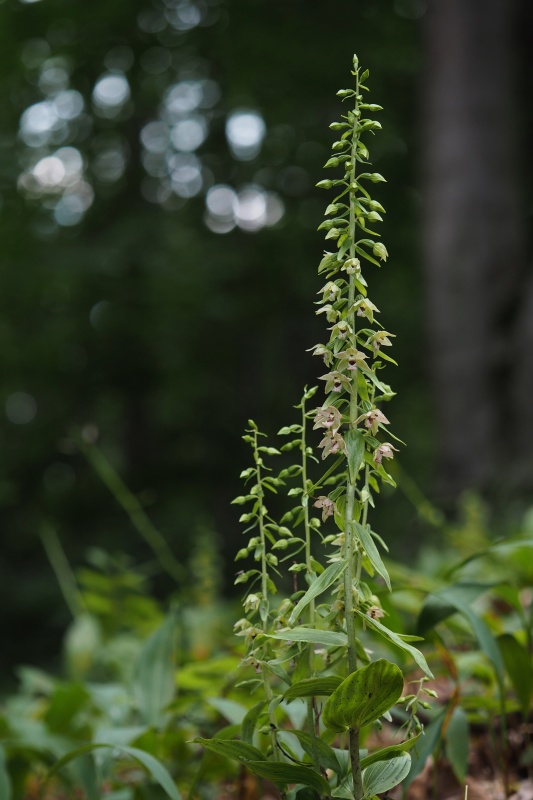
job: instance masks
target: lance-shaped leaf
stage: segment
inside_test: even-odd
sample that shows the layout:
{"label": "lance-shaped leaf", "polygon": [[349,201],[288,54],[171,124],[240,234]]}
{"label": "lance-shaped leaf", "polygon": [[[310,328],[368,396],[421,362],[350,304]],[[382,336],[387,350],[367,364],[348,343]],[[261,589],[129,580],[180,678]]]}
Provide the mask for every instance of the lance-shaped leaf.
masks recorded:
{"label": "lance-shaped leaf", "polygon": [[250,744],[240,741],[228,741],[216,738],[208,739],[199,737],[193,740],[195,743],[199,744],[217,754],[233,760],[236,760],[242,763],[247,763],[250,761],[257,761],[264,758],[262,752]]}
{"label": "lance-shaped leaf", "polygon": [[264,761],[256,761],[246,762],[246,767],[255,774],[259,776],[267,779],[278,785],[296,784],[300,783],[313,789],[321,795],[329,795],[330,791],[330,787],[328,783],[321,775],[311,768],[284,763],[276,762],[269,762]]}
{"label": "lance-shaped leaf", "polygon": [[358,536],[362,544],[373,567],[384,580],[390,592],[391,590],[391,584],[388,572],[382,560],[374,540],[368,528],[354,521],[354,525]]}
{"label": "lance-shaped leaf", "polygon": [[376,720],[396,703],[403,691],[403,675],[398,666],[384,659],[380,659],[354,672],[345,679],[326,702],[323,711],[323,722],[327,727],[339,732],[349,729],[358,729]]}
{"label": "lance-shaped leaf", "polygon": [[244,717],[242,723],[242,738],[245,743],[252,745],[253,735],[258,721],[266,705],[266,701],[261,701],[252,707]]}
{"label": "lance-shaped leaf", "polygon": [[284,699],[290,702],[291,700],[303,697],[309,697],[321,695],[331,695],[338,687],[342,682],[342,678],[335,676],[324,676],[326,677],[309,678],[303,679],[292,685],[284,694]]}
{"label": "lance-shaped leaf", "polygon": [[347,638],[346,633],[319,629],[307,628],[302,626],[294,628],[290,630],[279,631],[276,633],[266,635],[270,638],[298,642],[303,642],[323,645],[327,647],[347,646]]}
{"label": "lance-shaped leaf", "polygon": [[430,669],[423,654],[416,648],[404,641],[399,634],[392,631],[378,621],[366,615],[357,609],[354,610],[361,618],[367,626],[373,629],[386,639],[402,650],[410,654],[419,666],[429,678],[434,678],[433,674]]}
{"label": "lance-shaped leaf", "polygon": [[398,756],[404,752],[409,752],[416,745],[422,734],[418,734],[418,735],[399,744],[389,746],[373,753],[361,759],[361,768],[363,769],[379,761],[385,761]]}
{"label": "lance-shaped leaf", "polygon": [[322,572],[321,575],[314,580],[307,591],[294,608],[289,618],[289,624],[294,625],[302,612],[312,600],[325,591],[339,579],[346,567],[346,562],[342,561],[333,563]]}

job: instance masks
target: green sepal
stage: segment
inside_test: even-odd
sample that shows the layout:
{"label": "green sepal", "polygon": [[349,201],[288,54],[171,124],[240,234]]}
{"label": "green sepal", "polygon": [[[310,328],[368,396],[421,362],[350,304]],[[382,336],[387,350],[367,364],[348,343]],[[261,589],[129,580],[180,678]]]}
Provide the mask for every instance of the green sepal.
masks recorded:
{"label": "green sepal", "polygon": [[354,672],[346,678],[330,697],[323,708],[323,722],[327,727],[339,732],[349,729],[358,729],[375,721],[396,703],[403,691],[403,674],[398,666],[384,659],[380,659]]}

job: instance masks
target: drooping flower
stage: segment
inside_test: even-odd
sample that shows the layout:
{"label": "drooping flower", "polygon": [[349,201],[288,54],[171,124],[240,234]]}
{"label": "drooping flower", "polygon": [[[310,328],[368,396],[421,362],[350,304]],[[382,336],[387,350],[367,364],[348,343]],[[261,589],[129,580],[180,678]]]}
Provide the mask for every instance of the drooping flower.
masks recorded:
{"label": "drooping flower", "polygon": [[379,310],[370,300],[366,299],[360,299],[354,306],[357,316],[362,317],[366,317],[372,324],[374,320],[373,318],[374,312],[379,312]]}
{"label": "drooping flower", "polygon": [[314,507],[322,509],[322,521],[325,522],[327,518],[333,515],[336,511],[336,507],[334,502],[329,497],[325,496],[320,496],[313,504]]}
{"label": "drooping flower", "polygon": [[365,344],[366,347],[371,347],[375,355],[379,353],[380,347],[385,346],[392,346],[392,342],[391,342],[389,337],[394,337],[395,335],[390,333],[386,331],[381,330],[371,335]]}
{"label": "drooping flower", "polygon": [[331,339],[339,338],[337,339],[345,340],[352,333],[352,329],[349,323],[343,320],[328,329],[332,331]]}
{"label": "drooping flower", "polygon": [[356,274],[361,271],[360,260],[356,258],[350,258],[346,260],[341,268],[342,271],[346,271],[347,275]]}
{"label": "drooping flower", "polygon": [[377,464],[381,464],[383,458],[388,458],[390,459],[394,457],[394,451],[398,452],[398,449],[393,446],[392,444],[385,442],[375,449],[373,456],[373,461]]}
{"label": "drooping flower", "polygon": [[318,344],[313,347],[308,349],[307,352],[312,351],[313,356],[322,356],[327,367],[333,363],[333,354],[329,348],[322,344]]}
{"label": "drooping flower", "polygon": [[335,407],[330,405],[325,408],[316,409],[317,412],[314,421],[314,429],[323,427],[334,432],[338,430],[341,424],[341,415],[339,410]]}
{"label": "drooping flower", "polygon": [[329,454],[336,455],[342,453],[347,454],[346,445],[342,436],[339,432],[329,431],[322,441],[320,442],[319,447],[323,447],[322,459],[325,459]]}
{"label": "drooping flower", "polygon": [[389,420],[385,416],[380,410],[376,408],[360,416],[356,422],[358,423],[364,419],[364,426],[371,431],[374,436],[377,432],[378,428],[380,424],[389,424]]}
{"label": "drooping flower", "polygon": [[323,288],[316,293],[323,295],[322,300],[323,303],[327,302],[333,302],[337,299],[341,292],[341,287],[332,281],[328,281]]}
{"label": "drooping flower", "polygon": [[350,379],[338,371],[334,371],[322,376],[319,379],[326,381],[325,394],[332,392],[341,392],[343,388],[349,391],[350,387]]}

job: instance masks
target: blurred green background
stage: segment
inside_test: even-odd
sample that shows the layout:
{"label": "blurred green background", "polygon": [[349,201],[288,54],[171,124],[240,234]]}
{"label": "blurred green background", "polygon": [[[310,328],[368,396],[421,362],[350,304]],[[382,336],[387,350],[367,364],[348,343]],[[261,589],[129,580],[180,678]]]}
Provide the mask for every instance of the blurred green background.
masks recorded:
{"label": "blurred green background", "polygon": [[533,276],[530,241],[531,185],[530,181],[532,4],[500,0],[336,0],[91,0],[0,1],[0,412],[1,603],[3,624],[0,670],[4,680],[18,662],[52,662],[69,616],[41,541],[43,530],[56,531],[72,566],[83,564],[91,547],[123,554],[152,573],[156,595],[166,597],[174,583],[153,566],[153,555],[74,442],[83,427],[138,498],[181,562],[186,564],[201,533],[210,530],[229,592],[240,533],[231,499],[240,492],[238,475],[249,457],[239,437],[250,416],[273,435],[290,417],[304,384],[313,384],[323,369],[305,350],[323,338],[323,321],[314,317],[312,303],[321,284],[315,272],[324,245],[318,227],[328,198],[316,188],[334,136],[327,126],[342,113],[336,91],[348,83],[353,52],[370,71],[371,101],[383,105],[381,133],[369,144],[374,167],[387,178],[378,195],[388,212],[382,235],[392,257],[382,271],[366,272],[385,327],[396,333],[395,356],[401,368],[387,373],[398,394],[387,411],[396,434],[409,443],[399,456],[401,490],[383,500],[376,525],[403,559],[436,534],[412,502],[415,485],[449,514],[464,490],[473,489],[489,499],[500,519],[511,519],[528,506],[533,480]]}

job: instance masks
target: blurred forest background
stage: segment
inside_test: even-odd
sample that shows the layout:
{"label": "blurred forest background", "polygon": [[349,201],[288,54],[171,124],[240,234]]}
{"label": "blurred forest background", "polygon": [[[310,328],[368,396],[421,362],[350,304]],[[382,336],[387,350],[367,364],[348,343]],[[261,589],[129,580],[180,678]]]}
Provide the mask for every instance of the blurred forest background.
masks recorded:
{"label": "blurred forest background", "polygon": [[[395,354],[401,368],[387,374],[398,394],[387,411],[397,435],[409,443],[399,456],[401,488],[380,506],[380,526],[396,555],[407,557],[436,532],[411,501],[421,492],[452,516],[465,490],[475,490],[508,525],[528,506],[533,485],[533,265],[531,250],[531,177],[533,9],[529,0],[191,0],[0,1],[0,410],[1,601],[3,624],[0,671],[5,681],[15,663],[52,661],[69,616],[42,543],[57,533],[72,566],[120,553],[151,571],[153,555],[75,442],[83,427],[141,502],[183,565],[205,546],[218,553],[229,592],[240,535],[232,499],[240,490],[238,474],[249,458],[239,436],[250,416],[272,434],[287,423],[304,384],[315,384],[321,365],[305,351],[322,338],[322,320],[314,318],[311,305],[321,284],[315,272],[324,243],[317,230],[328,198],[316,188],[333,139],[327,125],[340,115],[336,90],[347,82],[353,52],[370,71],[371,101],[385,106],[371,156],[375,169],[387,177],[378,196],[388,212],[383,236],[392,257],[385,268],[368,276],[386,328],[396,333]],[[154,571],[153,587],[160,598],[173,591],[172,579]]]}

